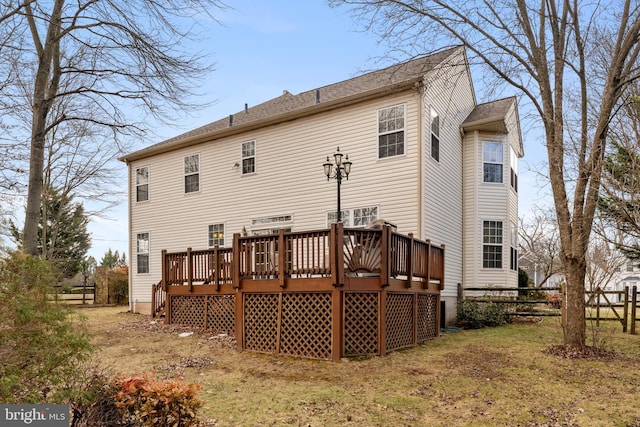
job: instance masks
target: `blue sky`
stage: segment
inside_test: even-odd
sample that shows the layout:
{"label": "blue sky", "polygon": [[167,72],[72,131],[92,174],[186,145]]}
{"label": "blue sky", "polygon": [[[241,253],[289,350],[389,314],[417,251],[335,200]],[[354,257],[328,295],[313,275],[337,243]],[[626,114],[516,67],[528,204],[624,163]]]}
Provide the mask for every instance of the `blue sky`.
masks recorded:
{"label": "blue sky", "polygon": [[[214,14],[220,22],[203,21],[202,43],[193,47],[208,55],[215,64],[215,70],[207,77],[200,91],[203,95],[202,101],[215,101],[212,106],[200,111],[181,115],[174,127],[169,126],[156,129],[158,136],[149,142],[157,142],[242,110],[247,102],[250,107],[278,96],[286,89],[293,94],[350,78],[361,73],[384,67],[407,58],[398,57],[388,58],[385,46],[380,45],[373,34],[358,31],[359,26],[344,8],[333,9],[328,6],[325,0],[290,0],[268,1],[235,0],[229,3],[233,9]],[[108,214],[108,218],[94,219],[89,227],[94,242],[89,254],[99,260],[108,248],[122,252],[127,250],[127,204],[124,198],[122,204]],[[528,171],[529,165],[538,162],[545,149],[539,138],[530,138],[523,130],[526,157],[520,164],[520,187],[528,190],[520,192],[521,215],[537,200],[536,175]],[[120,168],[123,195],[126,193],[126,168],[123,163]],[[480,79],[475,79],[476,88]]]}

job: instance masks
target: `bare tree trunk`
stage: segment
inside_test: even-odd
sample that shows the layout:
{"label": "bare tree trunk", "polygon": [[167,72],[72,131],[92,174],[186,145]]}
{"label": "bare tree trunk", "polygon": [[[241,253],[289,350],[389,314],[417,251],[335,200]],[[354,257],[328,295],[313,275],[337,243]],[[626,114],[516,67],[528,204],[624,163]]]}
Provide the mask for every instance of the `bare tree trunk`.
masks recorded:
{"label": "bare tree trunk", "polygon": [[23,249],[27,254],[38,255],[38,226],[40,219],[40,213],[43,185],[45,142],[47,130],[47,118],[59,86],[60,76],[60,41],[61,17],[64,0],[56,0],[52,12],[44,45],[41,41],[30,3],[26,5],[27,17],[36,50],[38,54],[38,63],[33,95],[33,115],[30,158],[29,183],[23,235]]}

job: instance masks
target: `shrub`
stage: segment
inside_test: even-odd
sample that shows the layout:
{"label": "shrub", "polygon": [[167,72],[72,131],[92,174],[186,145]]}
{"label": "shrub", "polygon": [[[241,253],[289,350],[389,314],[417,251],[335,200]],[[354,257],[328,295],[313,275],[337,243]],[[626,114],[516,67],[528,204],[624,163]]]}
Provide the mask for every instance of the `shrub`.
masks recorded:
{"label": "shrub", "polygon": [[473,329],[477,329],[487,327],[499,326],[510,322],[511,320],[508,314],[506,307],[502,304],[490,302],[481,302],[470,300],[463,300],[458,302],[457,307],[457,319],[459,324],[466,328]]}
{"label": "shrub", "polygon": [[52,287],[58,280],[60,276],[56,267],[49,262],[14,251],[0,261],[0,345],[0,403],[38,403],[63,401],[70,391],[65,385],[68,378],[76,376],[81,368],[82,362],[88,359],[92,351],[89,334],[82,328],[75,312],[52,301]]}
{"label": "shrub", "polygon": [[139,426],[163,426],[167,425],[190,426],[198,422],[196,414],[198,409],[202,406],[202,402],[195,397],[200,385],[185,384],[182,379],[158,381],[148,375],[137,374],[131,376],[116,379],[116,387],[118,391],[115,397],[115,403],[125,421],[130,421]]}

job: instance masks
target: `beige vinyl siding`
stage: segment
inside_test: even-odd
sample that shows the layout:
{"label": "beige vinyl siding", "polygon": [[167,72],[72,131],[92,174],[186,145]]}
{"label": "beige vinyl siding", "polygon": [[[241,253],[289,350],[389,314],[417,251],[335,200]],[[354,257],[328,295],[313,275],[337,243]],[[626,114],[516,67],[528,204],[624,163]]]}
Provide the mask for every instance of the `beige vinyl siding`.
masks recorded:
{"label": "beige vinyl siding", "polygon": [[[425,91],[423,103],[422,160],[423,164],[422,183],[422,238],[430,239],[434,244],[446,244],[445,271],[445,288],[442,294],[445,297],[455,297],[457,293],[457,284],[462,282],[463,268],[463,231],[462,177],[463,155],[460,134],[460,125],[474,107],[474,95],[469,73],[464,60],[464,54],[451,57],[452,61],[425,78]],[[439,162],[431,157],[431,146],[430,111],[432,107],[440,116],[440,155]]]}
{"label": "beige vinyl siding", "polygon": [[[510,230],[512,221],[517,222],[517,196],[511,190],[509,179],[509,148],[507,144],[510,139],[507,135],[499,135],[475,132],[465,137],[465,194],[465,226],[465,268],[464,283],[466,287],[474,286],[498,287],[517,286],[517,275],[510,271],[509,267],[510,247]],[[484,221],[501,221],[503,226],[502,259],[502,268],[497,269],[489,268],[483,268],[482,259],[482,230]],[[483,142],[500,142],[504,143],[503,156],[503,183],[483,183]]]}
{"label": "beige vinyl siding", "polygon": [[[177,251],[206,248],[208,224],[225,223],[226,247],[231,245],[233,234],[241,232],[243,226],[251,234],[253,218],[289,214],[293,215],[293,221],[286,224],[295,231],[324,228],[326,224],[326,212],[336,208],[336,183],[334,178],[328,183],[322,167],[327,155],[332,156],[337,146],[353,161],[352,173],[342,186],[342,209],[379,206],[379,216],[396,224],[401,233],[418,232],[418,167],[419,91],[413,90],[341,109],[174,151],[135,161],[129,165],[130,172],[140,165],[150,165],[150,200],[141,205],[132,201],[130,224],[132,236],[140,232],[150,232],[150,274],[137,276],[135,261],[132,257],[132,302],[149,302],[151,285],[161,279],[161,250]],[[377,109],[403,104],[405,108],[405,154],[397,157],[377,159]],[[200,192],[184,194],[183,158],[193,154],[200,154]],[[248,140],[256,140],[256,174],[243,175],[235,163],[241,163],[241,144]],[[133,240],[130,253],[136,253]],[[130,176],[130,187],[135,185]]]}

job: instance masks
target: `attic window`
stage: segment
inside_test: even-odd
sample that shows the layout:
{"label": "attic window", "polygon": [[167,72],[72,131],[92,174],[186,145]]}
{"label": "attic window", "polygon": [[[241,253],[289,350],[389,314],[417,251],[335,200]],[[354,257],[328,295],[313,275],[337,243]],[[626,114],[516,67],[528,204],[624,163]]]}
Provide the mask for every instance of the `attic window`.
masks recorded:
{"label": "attic window", "polygon": [[401,155],[404,155],[404,128],[405,124],[404,111],[404,105],[399,105],[393,107],[382,109],[378,111],[378,157],[383,158]]}

